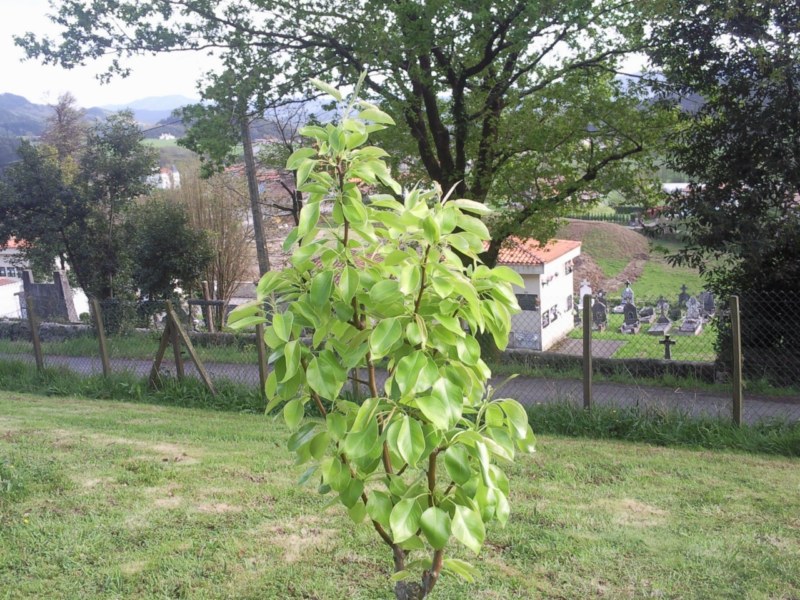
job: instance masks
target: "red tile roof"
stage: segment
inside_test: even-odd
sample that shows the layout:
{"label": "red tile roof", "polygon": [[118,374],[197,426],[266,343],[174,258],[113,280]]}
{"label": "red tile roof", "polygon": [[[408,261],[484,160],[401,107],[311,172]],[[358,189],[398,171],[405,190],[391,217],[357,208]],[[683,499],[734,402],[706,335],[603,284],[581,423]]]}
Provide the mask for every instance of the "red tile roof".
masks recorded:
{"label": "red tile roof", "polygon": [[552,240],[543,248],[538,241],[530,238],[524,239],[512,237],[501,247],[496,264],[526,266],[542,265],[551,262],[564,254],[581,246],[581,242],[572,240]]}
{"label": "red tile roof", "polygon": [[25,246],[24,240],[17,240],[14,238],[9,238],[4,246],[6,248],[12,248],[10,249],[20,248]]}
{"label": "red tile roof", "polygon": [[21,280],[19,279],[8,278],[4,277],[0,277],[0,287],[3,286],[17,283],[17,284],[21,283]]}

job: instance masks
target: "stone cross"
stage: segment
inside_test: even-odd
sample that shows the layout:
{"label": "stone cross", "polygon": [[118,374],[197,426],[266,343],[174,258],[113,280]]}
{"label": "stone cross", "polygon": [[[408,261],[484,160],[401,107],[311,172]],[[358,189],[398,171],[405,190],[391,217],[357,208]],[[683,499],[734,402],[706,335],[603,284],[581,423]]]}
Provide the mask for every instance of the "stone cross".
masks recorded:
{"label": "stone cross", "polygon": [[676,344],[677,342],[673,340],[670,340],[670,335],[665,334],[664,339],[658,343],[664,345],[664,360],[671,360],[671,346]]}

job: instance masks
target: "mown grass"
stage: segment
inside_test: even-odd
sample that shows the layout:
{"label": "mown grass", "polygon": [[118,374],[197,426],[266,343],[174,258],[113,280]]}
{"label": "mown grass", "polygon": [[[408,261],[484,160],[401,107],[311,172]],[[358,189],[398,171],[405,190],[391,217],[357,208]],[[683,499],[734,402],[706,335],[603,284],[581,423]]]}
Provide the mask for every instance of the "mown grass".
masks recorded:
{"label": "mown grass", "polygon": [[[293,465],[284,447],[287,434],[281,422],[255,415],[2,393],[0,397],[0,573],[0,588],[6,598],[390,598],[390,556],[368,524],[354,526],[338,508],[327,509],[312,487],[296,487],[295,481],[305,467]],[[433,598],[584,598],[588,597],[731,598],[791,598],[800,594],[800,471],[797,460],[734,453],[672,449],[622,442],[578,440],[542,435],[538,453],[510,465],[512,516],[507,528],[489,527],[486,547],[476,559],[460,549],[456,556],[476,562],[482,576],[471,586],[446,575],[437,586]]]}

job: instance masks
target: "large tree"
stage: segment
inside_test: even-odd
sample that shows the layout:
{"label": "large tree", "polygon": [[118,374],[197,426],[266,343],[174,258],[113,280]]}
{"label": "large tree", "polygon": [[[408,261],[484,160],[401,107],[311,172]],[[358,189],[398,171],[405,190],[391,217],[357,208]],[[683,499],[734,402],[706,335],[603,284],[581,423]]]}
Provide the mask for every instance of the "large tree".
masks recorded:
{"label": "large tree", "polygon": [[672,166],[690,176],[694,184],[686,193],[671,198],[670,215],[687,245],[674,260],[700,268],[715,291],[721,294],[744,294],[744,302],[762,296],[763,305],[752,305],[742,312],[744,342],[752,351],[748,355],[751,362],[771,348],[780,354],[766,358],[781,366],[794,356],[800,339],[792,328],[770,326],[793,318],[795,307],[779,302],[786,290],[800,289],[800,75],[800,14],[795,3],[778,0],[716,0],[712,1],[676,0],[669,11],[675,16],[656,31],[662,43],[651,53],[655,64],[663,69],[669,99],[699,94],[703,100],[684,113],[683,123],[668,155]]}
{"label": "large tree", "polygon": [[[511,0],[496,1],[378,2],[323,0],[288,3],[267,0],[230,2],[165,0],[146,2],[98,0],[90,2],[71,0],[60,3],[53,18],[62,28],[59,40],[29,34],[17,39],[31,57],[66,67],[111,54],[122,58],[139,53],[215,49],[223,56],[226,68],[261,84],[257,87],[266,103],[288,98],[305,89],[311,76],[349,81],[366,71],[366,88],[397,120],[414,145],[407,162],[418,161],[430,177],[446,189],[456,185],[457,194],[481,201],[496,198],[515,214],[495,229],[487,260],[492,261],[512,225],[548,235],[555,208],[584,191],[604,188],[603,176],[611,165],[623,164],[644,151],[655,129],[642,125],[643,104],[628,99],[633,92],[613,79],[621,57],[644,47],[643,31],[650,3],[580,0],[563,3]],[[124,61],[114,60],[108,74],[126,74]],[[530,178],[523,181],[508,174],[530,170]]]}
{"label": "large tree", "polygon": [[58,256],[64,256],[75,274],[79,284],[89,295],[103,299],[133,292],[130,277],[130,257],[121,228],[134,199],[150,190],[146,177],[154,172],[157,158],[153,150],[141,144],[142,135],[130,112],[121,112],[90,128],[77,166],[66,160],[59,160],[59,152],[52,147],[23,144],[20,149],[21,161],[7,170],[0,192],[0,232],[4,240],[13,237],[24,240],[32,247],[52,251],[51,260]]}

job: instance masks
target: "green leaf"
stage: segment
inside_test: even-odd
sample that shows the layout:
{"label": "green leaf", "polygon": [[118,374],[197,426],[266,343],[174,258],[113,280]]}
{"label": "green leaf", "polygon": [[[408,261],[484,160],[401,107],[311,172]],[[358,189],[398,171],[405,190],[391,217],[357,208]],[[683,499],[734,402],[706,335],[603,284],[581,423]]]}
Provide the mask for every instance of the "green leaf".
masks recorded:
{"label": "green leaf", "polygon": [[472,200],[464,199],[458,199],[450,201],[450,202],[462,210],[483,216],[492,214],[492,209],[481,203]]}
{"label": "green leaf", "polygon": [[340,494],[340,498],[343,504],[349,508],[350,508],[358,502],[364,489],[364,482],[359,479],[351,479],[349,484]]}
{"label": "green leaf", "polygon": [[401,338],[402,334],[402,325],[400,320],[396,318],[387,318],[380,322],[371,333],[369,343],[373,358],[380,358],[386,355]]}
{"label": "green leaf", "polygon": [[288,342],[291,338],[293,321],[293,315],[290,311],[285,313],[277,313],[273,315],[272,324],[273,329],[278,338],[284,342]]}
{"label": "green leaf", "polygon": [[321,396],[330,400],[335,400],[345,382],[347,376],[347,372],[339,363],[334,353],[329,350],[325,350],[311,360],[306,371],[306,376],[308,384],[311,388]]}
{"label": "green leaf", "polygon": [[498,489],[495,489],[496,502],[495,513],[495,517],[503,528],[504,528],[508,521],[510,514],[510,505],[506,496],[503,492]]}
{"label": "green leaf", "polygon": [[315,78],[310,78],[309,81],[316,87],[320,90],[328,94],[333,97],[336,101],[341,102],[342,100],[342,96],[338,89],[327,83],[319,79]]}
{"label": "green leaf", "polygon": [[453,481],[460,485],[464,484],[472,477],[472,471],[469,461],[469,451],[463,446],[459,445],[455,445],[449,447],[445,452],[444,462],[447,473]]}
{"label": "green leaf", "polygon": [[477,572],[477,569],[471,564],[459,559],[451,559],[453,558],[443,560],[443,569],[453,573],[461,577],[470,583],[474,583]]}
{"label": "green leaf", "polygon": [[406,498],[398,502],[391,511],[390,518],[390,525],[395,543],[400,543],[414,536],[419,528],[419,525],[422,512],[416,499],[412,498]]}
{"label": "green leaf", "polygon": [[424,434],[420,425],[416,420],[406,415],[402,418],[397,437],[397,447],[399,455],[413,468],[423,453],[426,447]]}
{"label": "green leaf", "polygon": [[509,399],[498,402],[507,416],[510,431],[514,434],[517,439],[525,439],[527,435],[529,427],[529,422],[527,413],[520,403],[515,400]]}
{"label": "green leaf", "polygon": [[304,425],[290,437],[287,443],[287,447],[290,452],[295,452],[302,446],[313,438],[316,427],[316,423],[311,422]]}
{"label": "green leaf", "polygon": [[375,123],[389,125],[395,125],[395,121],[386,113],[376,108],[368,108],[361,111],[358,115],[361,119],[374,122]]}
{"label": "green leaf", "polygon": [[304,411],[303,403],[298,399],[293,399],[284,406],[283,413],[285,421],[288,427],[293,430],[297,428],[303,417]]}
{"label": "green leaf", "polygon": [[348,509],[348,514],[353,522],[356,524],[358,524],[362,522],[366,516],[366,509],[363,502],[358,502]]}
{"label": "green leaf", "polygon": [[439,242],[441,234],[440,226],[437,222],[431,215],[427,215],[422,221],[423,230],[426,241],[430,244],[435,244]]}
{"label": "green leaf", "polygon": [[369,495],[366,508],[370,518],[385,527],[389,527],[389,519],[393,507],[391,499],[388,495],[383,492],[376,490]]}
{"label": "green leaf", "polygon": [[279,383],[284,383],[290,380],[297,372],[300,367],[301,363],[300,357],[301,353],[298,340],[293,340],[284,345],[285,374]]}
{"label": "green leaf", "polygon": [[320,203],[313,203],[311,204],[307,204],[301,209],[298,226],[297,227],[297,235],[302,238],[316,227],[319,220],[320,210]]}
{"label": "green leaf", "polygon": [[298,188],[303,186],[304,183],[308,178],[311,172],[317,164],[317,160],[308,159],[304,159],[296,170],[296,185]]}
{"label": "green leaf", "polygon": [[316,460],[320,460],[324,455],[330,442],[330,435],[326,432],[320,432],[311,440],[309,448],[312,457]]}
{"label": "green leaf", "polygon": [[[418,392],[424,390],[417,390],[417,383],[420,377],[428,366],[429,360],[423,351],[415,351],[410,354],[402,358],[397,364],[394,377],[401,394],[402,395],[413,392]],[[427,385],[430,386],[432,382]]]}
{"label": "green leaf", "polygon": [[445,547],[451,534],[451,519],[449,514],[437,507],[430,507],[420,516],[420,526],[424,535],[430,544],[434,549],[439,550]]}
{"label": "green leaf", "polygon": [[345,438],[343,449],[346,455],[351,458],[355,459],[369,455],[379,441],[377,420],[373,417],[362,430],[348,433]]}
{"label": "green leaf", "polygon": [[319,308],[325,305],[330,299],[332,291],[333,279],[333,270],[325,270],[316,274],[312,279],[310,288],[309,297],[311,304]]}
{"label": "green leaf", "polygon": [[339,441],[343,439],[345,435],[347,427],[346,417],[339,413],[329,413],[326,417],[326,422],[328,430],[331,436],[335,441]]}
{"label": "green leaf", "polygon": [[350,303],[356,292],[359,284],[359,276],[358,271],[354,268],[349,266],[344,268],[340,276],[338,287],[343,300]]}
{"label": "green leaf", "polygon": [[297,150],[292,153],[287,160],[286,167],[287,170],[296,170],[304,160],[312,157],[316,155],[316,149],[305,147]]}
{"label": "green leaf", "polygon": [[479,514],[475,511],[460,505],[456,505],[454,515],[452,521],[452,533],[459,541],[470,549],[476,554],[479,553],[485,538],[485,526]]}
{"label": "green leaf", "polygon": [[399,278],[399,287],[401,292],[406,295],[418,293],[421,279],[420,270],[417,264],[406,264],[401,268]]}
{"label": "green leaf", "polygon": [[418,396],[415,401],[417,406],[426,418],[430,421],[432,425],[441,430],[447,430],[451,428],[451,412],[449,403],[446,399],[439,395]]}
{"label": "green leaf", "polygon": [[503,281],[517,286],[524,289],[524,282],[520,274],[509,267],[505,266],[496,266],[491,271],[491,275],[493,279]]}

